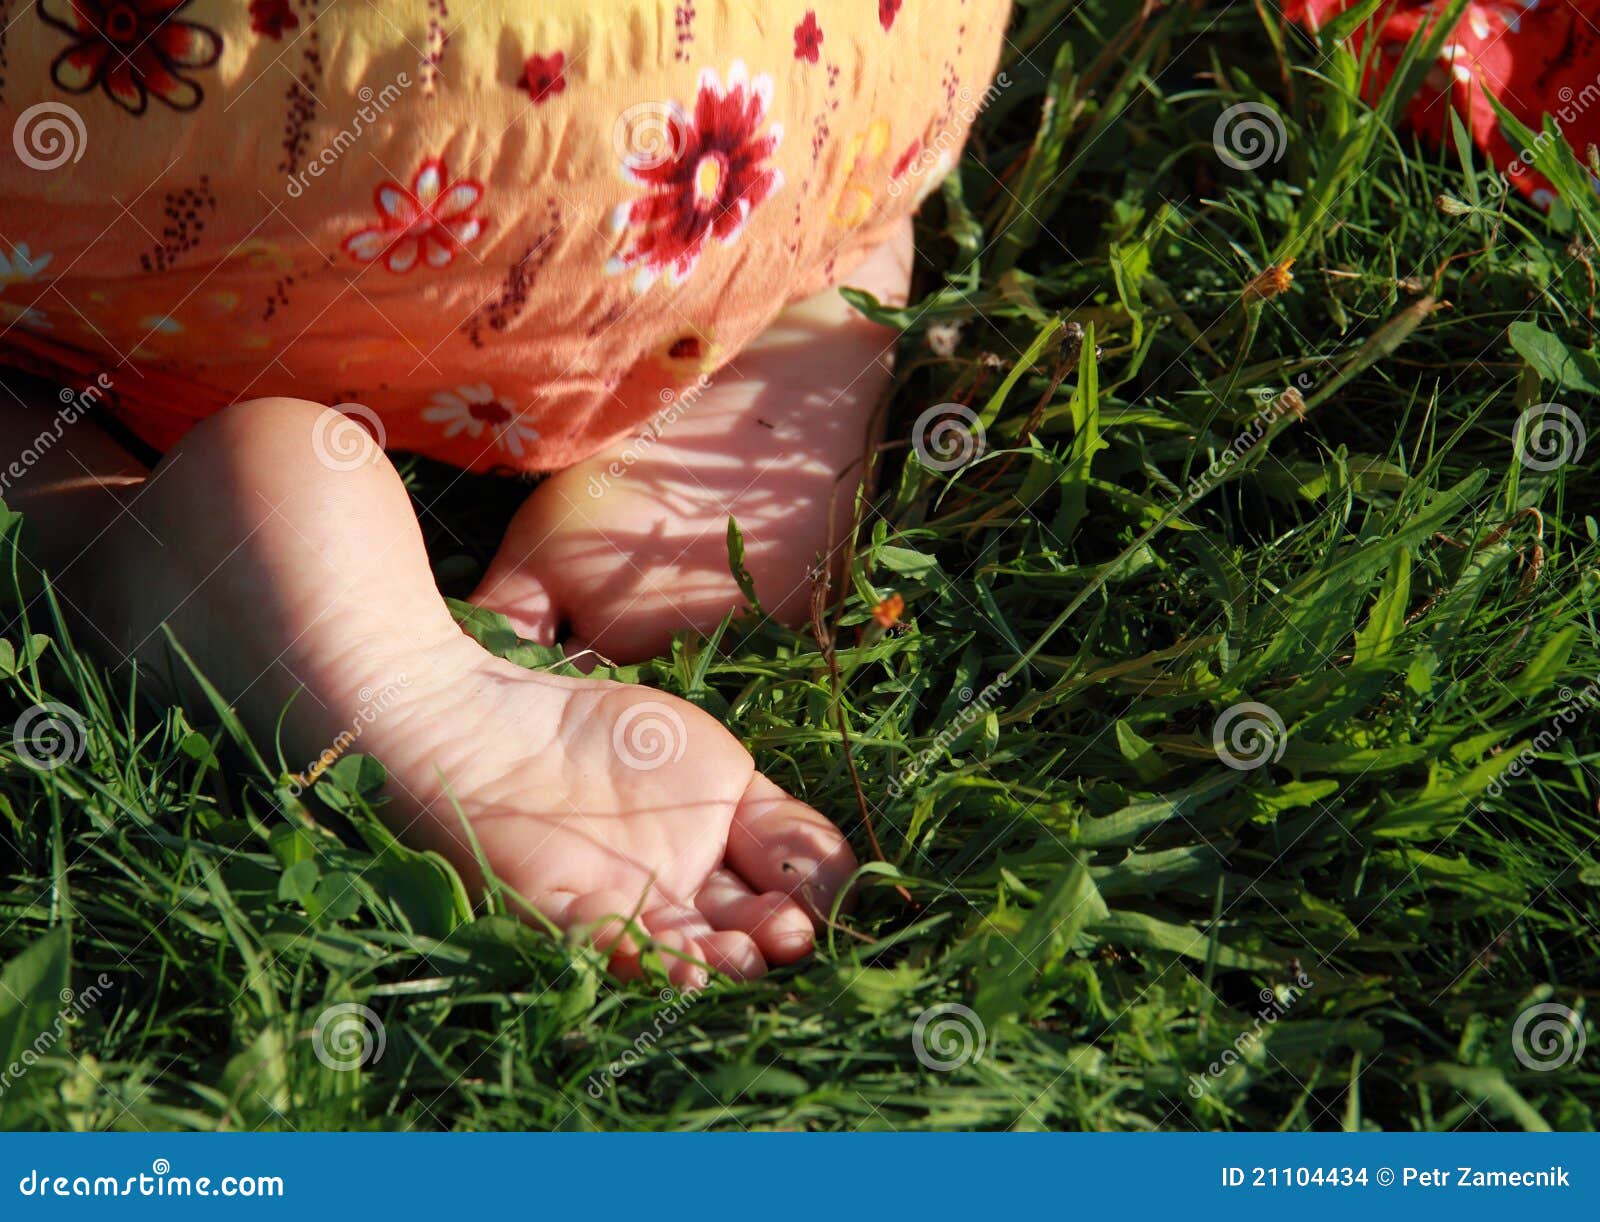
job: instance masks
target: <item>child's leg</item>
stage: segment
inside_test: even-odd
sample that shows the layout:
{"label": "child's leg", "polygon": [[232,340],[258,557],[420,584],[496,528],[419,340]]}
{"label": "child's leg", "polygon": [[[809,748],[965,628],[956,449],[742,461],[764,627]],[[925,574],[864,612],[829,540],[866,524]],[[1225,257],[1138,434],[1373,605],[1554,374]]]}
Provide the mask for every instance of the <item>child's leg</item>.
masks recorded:
{"label": "child's leg", "polygon": [[[564,622],[576,641],[620,661],[660,653],[674,632],[690,628],[708,631],[743,600],[727,569],[727,518],[738,520],[746,546],[746,564],[766,611],[795,624],[807,615],[811,572],[819,554],[841,548],[851,520],[873,411],[888,383],[896,333],[866,320],[832,290],[792,306],[753,344],[737,354],[706,391],[676,409],[658,437],[633,438],[544,481],[521,508],[473,601],[506,614],[526,637],[550,643]],[[910,276],[911,238],[909,221],[896,238],[878,249],[849,280],[883,300],[903,303]]]}
{"label": "child's leg", "polygon": [[[305,401],[278,399],[236,404],[199,425],[141,482],[135,465],[90,424],[79,422],[6,495],[39,528],[41,557],[93,643],[111,658],[174,673],[161,628],[163,621],[264,743],[291,696],[283,743],[290,769],[301,769],[360,723],[359,749],[388,766],[389,820],[418,843],[439,849],[470,873],[473,857],[452,805],[458,802],[495,873],[562,926],[591,925],[612,914],[640,911],[642,925],[661,941],[739,975],[805,955],[813,939],[807,908],[826,907],[855,864],[846,843],[829,822],[758,775],[743,747],[716,721],[687,703],[648,689],[531,673],[487,654],[459,631],[435,588],[409,498],[394,469],[362,433],[359,461],[322,462],[315,439],[355,424]],[[0,409],[0,444],[17,453],[53,423],[54,396],[36,393],[32,403]],[[624,940],[613,960],[620,971],[637,970],[637,947]]]}

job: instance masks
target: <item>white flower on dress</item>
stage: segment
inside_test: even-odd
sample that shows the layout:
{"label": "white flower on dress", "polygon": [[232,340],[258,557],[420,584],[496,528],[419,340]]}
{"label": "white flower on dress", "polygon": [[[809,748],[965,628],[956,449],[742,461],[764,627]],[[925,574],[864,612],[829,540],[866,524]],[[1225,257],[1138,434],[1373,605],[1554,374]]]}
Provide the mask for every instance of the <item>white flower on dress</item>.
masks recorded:
{"label": "white flower on dress", "polygon": [[28,244],[14,244],[10,258],[0,247],[0,292],[9,284],[26,282],[35,279],[53,259],[53,254],[45,253],[36,258],[32,256]]}
{"label": "white flower on dress", "polygon": [[[53,254],[46,252],[35,258],[27,244],[20,243],[12,245],[10,257],[0,246],[0,294],[10,285],[27,283],[37,278],[53,259]],[[33,307],[7,303],[0,306],[0,321],[8,325],[15,324],[35,330],[51,330],[52,326],[45,312]]]}
{"label": "white flower on dress", "polygon": [[390,180],[380,185],[373,194],[380,222],[348,235],[342,246],[357,262],[370,263],[381,258],[390,273],[406,274],[421,262],[438,269],[449,266],[459,252],[478,239],[485,229],[484,221],[474,213],[484,194],[484,187],[473,179],[451,179],[442,158],[425,159],[408,188]]}
{"label": "white flower on dress", "polygon": [[487,427],[495,447],[519,458],[524,452],[524,441],[537,441],[539,432],[523,421],[518,410],[510,400],[497,396],[488,383],[459,386],[453,391],[436,391],[430,406],[423,411],[423,418],[432,423],[445,424],[444,437],[452,438],[464,432],[472,439],[480,438]]}
{"label": "white flower on dress", "polygon": [[53,326],[46,314],[35,308],[0,302],[0,323],[18,325],[35,330],[53,330]]}

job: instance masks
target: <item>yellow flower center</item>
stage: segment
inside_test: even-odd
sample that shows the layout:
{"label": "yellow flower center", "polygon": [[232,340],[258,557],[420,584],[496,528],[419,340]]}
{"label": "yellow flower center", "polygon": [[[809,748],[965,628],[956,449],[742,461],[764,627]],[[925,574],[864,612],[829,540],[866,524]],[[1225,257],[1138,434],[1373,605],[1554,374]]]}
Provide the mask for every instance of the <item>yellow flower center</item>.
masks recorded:
{"label": "yellow flower center", "polygon": [[717,198],[723,181],[725,169],[723,160],[720,154],[711,153],[702,157],[696,167],[694,174],[694,189],[697,202],[710,202]]}

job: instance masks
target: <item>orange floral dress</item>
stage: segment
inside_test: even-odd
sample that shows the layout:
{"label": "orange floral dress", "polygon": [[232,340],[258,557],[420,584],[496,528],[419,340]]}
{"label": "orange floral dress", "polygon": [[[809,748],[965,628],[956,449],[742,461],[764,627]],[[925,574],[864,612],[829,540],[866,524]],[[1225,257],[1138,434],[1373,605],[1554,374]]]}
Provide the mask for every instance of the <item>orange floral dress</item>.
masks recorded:
{"label": "orange floral dress", "polygon": [[372,4],[309,0],[0,0],[0,100],[17,156],[0,195],[0,360],[73,384],[109,385],[108,407],[154,447],[167,448],[195,421],[237,400],[280,394],[351,406],[392,446],[479,470],[545,471],[570,465],[627,432],[738,351],[787,303],[838,282],[939,182],[988,97],[1009,0],[481,0],[387,0]]}

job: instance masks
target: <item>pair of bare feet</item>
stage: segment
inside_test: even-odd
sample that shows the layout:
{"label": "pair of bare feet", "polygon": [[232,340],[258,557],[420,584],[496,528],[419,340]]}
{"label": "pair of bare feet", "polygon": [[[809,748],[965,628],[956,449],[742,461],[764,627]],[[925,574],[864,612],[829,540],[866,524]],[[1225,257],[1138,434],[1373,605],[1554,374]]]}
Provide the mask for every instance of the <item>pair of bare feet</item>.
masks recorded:
{"label": "pair of bare feet", "polygon": [[[388,769],[386,817],[412,841],[442,852],[473,878],[480,860],[554,924],[594,940],[622,976],[641,972],[640,954],[653,942],[679,986],[698,987],[711,969],[745,979],[810,953],[816,916],[827,911],[857,865],[845,837],[830,821],[762,776],[737,738],[697,707],[652,689],[533,672],[494,657],[461,632],[436,589],[407,490],[378,448],[330,466],[312,458],[330,408],[293,399],[240,402],[200,424],[148,474],[100,431],[80,425],[6,496],[31,521],[43,565],[105,655],[172,673],[164,624],[259,736],[280,731],[286,758],[310,761],[362,719],[361,748]],[[743,601],[727,569],[726,522],[733,515],[747,538],[747,565],[766,610],[794,622],[804,615],[815,557],[843,539],[894,337],[828,293],[791,307],[649,446],[600,455],[541,483],[518,514],[473,601],[507,616],[525,637],[550,644],[560,635],[620,661],[649,657],[685,628],[709,629]],[[902,300],[910,269],[909,231],[874,254],[851,280],[884,300]],[[0,445],[27,446],[55,405],[0,408]]]}

